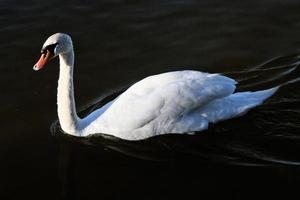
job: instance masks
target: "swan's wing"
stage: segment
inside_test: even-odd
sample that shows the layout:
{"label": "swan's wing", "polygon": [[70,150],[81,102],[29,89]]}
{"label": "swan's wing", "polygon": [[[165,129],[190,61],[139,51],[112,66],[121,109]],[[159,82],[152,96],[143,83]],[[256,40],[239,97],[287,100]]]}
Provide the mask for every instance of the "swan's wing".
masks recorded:
{"label": "swan's wing", "polygon": [[101,124],[105,124],[112,129],[117,129],[114,131],[124,131],[133,130],[144,126],[157,118],[160,118],[160,123],[164,123],[169,120],[173,120],[186,113],[194,109],[204,105],[213,100],[227,96],[234,92],[236,82],[229,78],[221,75],[204,73],[193,71],[177,71],[151,76],[140,81],[135,84],[117,98],[103,114],[98,118],[102,120]]}
{"label": "swan's wing", "polygon": [[[190,121],[194,125],[193,119],[186,123],[184,127],[177,127],[175,124],[190,112],[203,106],[216,99],[228,96],[234,92],[236,82],[229,78],[221,75],[204,73],[193,71],[176,71],[157,75],[146,78],[138,82],[132,86],[112,102],[108,103],[105,107],[95,111],[89,116],[83,120],[84,122],[83,134],[104,133],[108,133],[126,139],[140,139],[156,135],[179,130],[180,132],[189,131],[188,128]],[[197,118],[197,122],[202,119]]]}

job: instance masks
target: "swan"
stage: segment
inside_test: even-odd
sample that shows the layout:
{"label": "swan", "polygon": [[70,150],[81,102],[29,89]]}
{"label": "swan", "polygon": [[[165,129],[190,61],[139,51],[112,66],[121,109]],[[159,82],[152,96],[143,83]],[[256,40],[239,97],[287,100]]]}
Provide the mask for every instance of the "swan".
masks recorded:
{"label": "swan", "polygon": [[74,96],[73,76],[74,60],[74,53],[72,40],[69,35],[62,33],[57,33],[50,36],[45,42],[42,47],[40,58],[33,68],[35,71],[42,69],[46,64],[50,60],[57,56],[59,57],[60,68],[57,93],[57,102],[58,116],[61,127],[64,132],[71,135],[81,137],[85,137],[92,134],[101,133],[107,134],[127,140],[142,140],[153,136],[165,134],[192,134],[204,130],[208,128],[209,123],[214,123],[242,115],[251,109],[261,104],[276,92],[279,87],[252,92],[242,92],[234,93],[237,82],[230,78],[220,74],[202,72],[190,70],[178,71],[174,71],[150,76],[143,79],[134,84],[116,98],[90,114],[84,118],[79,118],[76,111]]}

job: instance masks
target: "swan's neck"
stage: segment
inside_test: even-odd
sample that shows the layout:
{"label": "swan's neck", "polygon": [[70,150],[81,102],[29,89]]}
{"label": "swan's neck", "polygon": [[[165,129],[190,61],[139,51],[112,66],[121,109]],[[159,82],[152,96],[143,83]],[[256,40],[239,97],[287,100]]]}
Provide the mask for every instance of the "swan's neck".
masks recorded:
{"label": "swan's neck", "polygon": [[76,110],[74,96],[73,75],[74,55],[74,51],[67,52],[69,53],[59,55],[60,67],[59,79],[58,84],[58,92],[57,97],[58,111],[58,115],[61,127],[64,131],[68,133],[73,135],[77,135],[78,134],[79,124],[80,119],[77,115]]}

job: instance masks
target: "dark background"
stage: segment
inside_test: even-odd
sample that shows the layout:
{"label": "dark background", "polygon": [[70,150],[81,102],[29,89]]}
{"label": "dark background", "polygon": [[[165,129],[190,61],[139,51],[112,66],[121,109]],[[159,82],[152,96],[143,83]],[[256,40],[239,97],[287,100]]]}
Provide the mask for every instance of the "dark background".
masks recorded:
{"label": "dark background", "polygon": [[[294,0],[226,1],[169,0],[151,1],[115,0],[33,1],[0,0],[0,114],[1,129],[0,140],[0,199],[7,199],[119,199],[123,198],[144,199],[188,199],[208,197],[215,197],[229,199],[247,199],[277,197],[290,199],[299,188],[299,171],[297,166],[279,166],[271,167],[237,166],[205,162],[194,159],[181,159],[164,162],[141,160],[110,151],[71,142],[61,141],[51,135],[49,129],[52,122],[56,120],[56,91],[58,75],[58,60],[53,61],[41,72],[33,72],[32,67],[39,57],[40,48],[47,37],[56,32],[65,32],[72,36],[75,48],[75,98],[79,108],[91,102],[99,96],[109,91],[134,82],[148,75],[172,70],[189,69],[212,72],[237,71],[243,70],[274,57],[299,52],[300,38],[300,3]],[[300,90],[286,90],[287,94],[292,93],[296,100]],[[296,121],[293,127],[299,127]]]}

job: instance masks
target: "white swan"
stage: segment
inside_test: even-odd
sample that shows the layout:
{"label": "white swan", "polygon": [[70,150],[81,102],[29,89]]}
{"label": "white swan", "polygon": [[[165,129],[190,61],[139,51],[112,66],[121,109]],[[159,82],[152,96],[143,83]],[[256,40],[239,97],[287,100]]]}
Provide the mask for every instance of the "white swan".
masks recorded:
{"label": "white swan", "polygon": [[56,33],[48,38],[43,46],[41,58],[34,66],[34,70],[40,70],[51,59],[58,55],[60,62],[60,68],[57,99],[58,109],[58,115],[61,127],[66,133],[77,136],[85,136],[97,133],[104,133],[128,140],[138,140],[148,138],[152,136],[170,133],[190,133],[207,129],[209,123],[215,123],[219,121],[235,117],[245,113],[250,109],[261,104],[265,100],[269,97],[274,94],[278,87],[262,91],[234,93],[236,81],[230,78],[217,74],[212,74],[195,71],[176,71],[150,76],[136,83],[115,99],[81,120],[77,115],[75,105],[73,89],[73,75],[74,53],[71,37],[66,34],[60,33]]}

